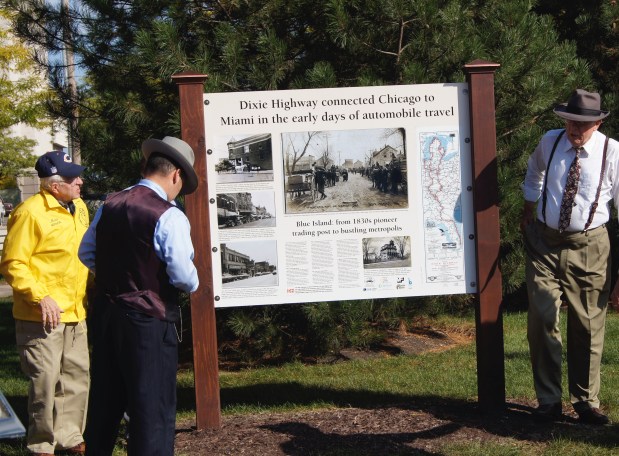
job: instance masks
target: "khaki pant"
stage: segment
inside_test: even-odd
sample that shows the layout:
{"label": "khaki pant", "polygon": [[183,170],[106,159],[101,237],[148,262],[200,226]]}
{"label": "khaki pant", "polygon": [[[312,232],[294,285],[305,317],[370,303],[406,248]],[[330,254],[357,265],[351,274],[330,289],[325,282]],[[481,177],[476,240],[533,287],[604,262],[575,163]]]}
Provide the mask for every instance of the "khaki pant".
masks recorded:
{"label": "khaki pant", "polygon": [[22,369],[29,379],[27,449],[32,452],[53,453],[55,449],[63,449],[70,448],[82,442],[86,416],[89,386],[89,358],[86,322],[61,324],[53,330],[44,330],[41,322],[16,320],[16,340]]}
{"label": "khaki pant", "polygon": [[603,348],[605,319],[609,293],[610,264],[609,260],[610,244],[605,226],[583,233],[560,233],[538,222],[527,226],[525,241],[528,254],[526,273],[529,303],[528,322],[528,336],[536,394],[540,405],[561,402],[561,373],[562,342],[559,327],[559,309],[562,302],[567,303],[567,346],[568,384],[571,401],[576,411],[599,406],[600,376],[600,366]]}

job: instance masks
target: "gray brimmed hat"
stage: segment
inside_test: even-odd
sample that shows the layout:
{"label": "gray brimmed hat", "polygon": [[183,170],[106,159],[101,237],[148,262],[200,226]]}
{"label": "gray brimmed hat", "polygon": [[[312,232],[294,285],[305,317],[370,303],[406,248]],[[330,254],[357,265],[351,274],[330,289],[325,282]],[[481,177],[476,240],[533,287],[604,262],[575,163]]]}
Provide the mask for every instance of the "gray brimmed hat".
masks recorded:
{"label": "gray brimmed hat", "polygon": [[601,120],[608,116],[610,112],[601,110],[601,106],[600,95],[595,92],[588,92],[582,89],[576,89],[572,94],[568,102],[556,106],[554,111],[558,116],[568,120],[579,121],[594,121]]}
{"label": "gray brimmed hat", "polygon": [[184,141],[174,137],[167,136],[160,140],[151,138],[146,140],[142,143],[142,153],[147,160],[152,153],[158,153],[167,157],[173,161],[183,170],[184,174],[183,184],[180,193],[183,194],[189,194],[195,191],[198,185],[198,177],[193,167],[195,159],[193,149]]}

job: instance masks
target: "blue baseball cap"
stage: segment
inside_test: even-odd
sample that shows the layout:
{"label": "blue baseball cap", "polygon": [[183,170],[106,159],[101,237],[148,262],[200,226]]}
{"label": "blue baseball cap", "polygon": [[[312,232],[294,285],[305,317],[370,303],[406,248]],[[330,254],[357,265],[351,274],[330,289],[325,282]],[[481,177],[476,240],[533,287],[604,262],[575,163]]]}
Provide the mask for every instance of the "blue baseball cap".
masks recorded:
{"label": "blue baseball cap", "polygon": [[35,168],[40,178],[50,177],[54,175],[71,178],[78,177],[86,167],[72,163],[70,156],[64,152],[58,151],[52,151],[44,154],[38,158],[36,163]]}

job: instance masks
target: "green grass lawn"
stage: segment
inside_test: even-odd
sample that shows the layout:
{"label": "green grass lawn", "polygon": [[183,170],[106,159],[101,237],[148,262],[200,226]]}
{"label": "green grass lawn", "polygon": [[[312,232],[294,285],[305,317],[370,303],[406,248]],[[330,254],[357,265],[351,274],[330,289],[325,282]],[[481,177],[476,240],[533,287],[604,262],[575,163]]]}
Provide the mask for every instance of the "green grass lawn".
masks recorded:
{"label": "green grass lawn", "polygon": [[[337,407],[359,407],[370,408],[393,404],[445,401],[455,404],[475,404],[477,394],[475,344],[471,343],[442,352],[319,365],[288,364],[278,367],[256,368],[235,372],[220,372],[222,415],[308,410]],[[450,455],[606,455],[619,454],[619,439],[617,426],[613,425],[596,431],[594,439],[580,431],[558,432],[549,440],[525,440],[506,437],[498,443],[463,442],[446,444],[441,454]],[[526,314],[521,312],[504,315],[506,393],[508,402],[530,402],[535,400],[526,339]],[[20,372],[18,359],[15,354],[13,324],[10,314],[10,300],[0,300],[0,387],[25,424],[27,384]],[[619,315],[609,312],[602,372],[602,407],[614,422],[619,422]],[[191,419],[195,416],[195,406],[192,371],[180,371],[178,378],[178,420]],[[0,455],[26,455],[23,441],[0,442]],[[449,323],[472,327],[473,316],[460,319],[449,318]],[[564,392],[565,410],[569,409],[569,396]],[[116,454],[125,454],[120,448]]]}

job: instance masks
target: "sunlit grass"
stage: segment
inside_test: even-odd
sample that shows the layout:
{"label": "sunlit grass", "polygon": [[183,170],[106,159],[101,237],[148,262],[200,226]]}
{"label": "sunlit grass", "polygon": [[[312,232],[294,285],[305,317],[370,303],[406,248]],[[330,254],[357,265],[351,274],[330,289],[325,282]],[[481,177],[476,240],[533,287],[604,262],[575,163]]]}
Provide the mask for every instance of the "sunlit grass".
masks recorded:
{"label": "sunlit grass", "polygon": [[[438,400],[449,400],[454,403],[475,404],[477,400],[477,386],[475,342],[470,342],[445,351],[418,355],[385,357],[328,364],[306,365],[297,362],[275,367],[255,368],[232,372],[220,372],[221,407],[223,415],[287,412],[352,407],[374,408],[391,404],[432,403]],[[552,440],[530,441],[501,436],[491,441],[453,441],[442,445],[441,455],[528,455],[541,456],[564,455],[606,455],[619,454],[612,444],[616,441],[616,427],[596,431],[595,439],[590,439],[577,428],[569,434],[558,432]],[[508,401],[535,401],[526,338],[526,312],[504,315],[506,394]],[[0,388],[10,399],[23,406],[16,408],[23,422],[27,384],[19,369],[19,362],[15,353],[13,323],[10,313],[10,300],[0,301],[0,357]],[[611,313],[607,321],[606,346],[603,360],[601,405],[615,422],[619,419],[619,315]],[[178,420],[186,422],[195,419],[194,379],[192,370],[183,370],[178,373]],[[23,441],[0,443],[0,454],[20,456],[27,454]],[[473,327],[472,317],[464,318],[441,318],[437,325],[467,328]],[[569,409],[569,397],[564,392],[564,408]],[[115,454],[126,454],[119,447]]]}

